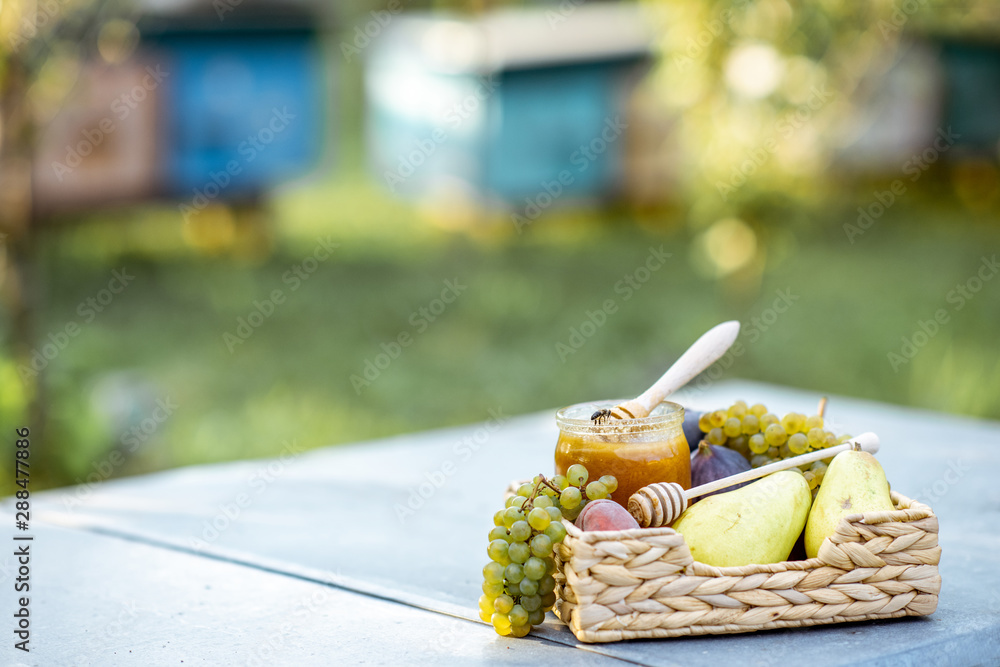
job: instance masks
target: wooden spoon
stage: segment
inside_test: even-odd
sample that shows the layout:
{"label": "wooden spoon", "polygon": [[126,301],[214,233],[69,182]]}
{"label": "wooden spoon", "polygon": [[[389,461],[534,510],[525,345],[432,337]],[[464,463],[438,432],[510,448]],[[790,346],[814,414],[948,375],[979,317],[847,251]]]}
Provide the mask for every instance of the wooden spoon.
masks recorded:
{"label": "wooden spoon", "polygon": [[653,385],[637,398],[625,402],[609,410],[605,409],[596,412],[591,416],[592,420],[600,422],[608,418],[620,419],[639,418],[645,417],[668,396],[679,389],[721,357],[735,341],[740,331],[740,322],[733,320],[717,325],[704,334],[683,353],[677,360]]}
{"label": "wooden spoon", "polygon": [[687,490],[675,483],[655,483],[644,487],[631,496],[628,502],[628,510],[642,527],[670,526],[687,508],[689,499],[717,491],[780,471],[832,457],[847,450],[864,451],[874,455],[879,449],[879,437],[871,432],[867,432],[836,446],[789,458],[721,479]]}

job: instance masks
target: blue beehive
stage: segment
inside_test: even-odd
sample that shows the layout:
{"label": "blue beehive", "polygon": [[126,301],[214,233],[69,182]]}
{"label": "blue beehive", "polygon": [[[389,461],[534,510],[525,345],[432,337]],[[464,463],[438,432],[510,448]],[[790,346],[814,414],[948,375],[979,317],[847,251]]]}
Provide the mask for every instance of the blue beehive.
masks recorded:
{"label": "blue beehive", "polygon": [[539,198],[547,207],[549,198],[612,195],[621,184],[626,125],[623,103],[648,57],[649,39],[637,9],[631,5],[572,5],[570,10],[502,10],[471,21],[419,16],[396,19],[373,45],[366,66],[369,158],[376,177],[395,193],[436,200],[462,194],[485,202],[500,201],[516,209]]}
{"label": "blue beehive", "polygon": [[278,14],[253,13],[241,6],[223,21],[215,17],[186,17],[140,23],[147,58],[159,64],[169,73],[163,86],[159,144],[159,156],[163,193],[171,197],[189,198],[210,183],[227,182],[218,195],[220,199],[246,198],[304,171],[317,159],[322,142],[323,112],[323,89],[319,50],[313,19],[284,9]]}

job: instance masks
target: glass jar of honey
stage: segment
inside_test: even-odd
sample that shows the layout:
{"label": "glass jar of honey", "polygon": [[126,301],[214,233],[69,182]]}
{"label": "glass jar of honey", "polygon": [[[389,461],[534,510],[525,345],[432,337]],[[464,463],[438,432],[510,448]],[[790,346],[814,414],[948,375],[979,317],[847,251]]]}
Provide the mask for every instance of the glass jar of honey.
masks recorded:
{"label": "glass jar of honey", "polygon": [[560,409],[555,416],[560,433],[555,452],[556,474],[564,475],[571,464],[581,463],[587,468],[591,481],[605,475],[613,475],[619,484],[611,498],[625,507],[631,495],[644,486],[657,482],[674,482],[689,490],[691,483],[690,452],[683,431],[684,408],[675,403],[663,401],[645,418],[623,420],[607,419],[605,423],[594,423],[590,418],[595,411],[616,406],[621,401],[605,401],[580,404]]}

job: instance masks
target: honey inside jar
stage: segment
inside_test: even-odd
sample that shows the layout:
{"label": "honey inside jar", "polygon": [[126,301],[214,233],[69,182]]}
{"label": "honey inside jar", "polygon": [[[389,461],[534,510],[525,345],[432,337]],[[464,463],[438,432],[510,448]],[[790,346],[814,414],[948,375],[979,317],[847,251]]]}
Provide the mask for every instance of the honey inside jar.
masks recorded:
{"label": "honey inside jar", "polygon": [[591,481],[603,475],[613,475],[619,484],[611,498],[625,507],[630,496],[642,487],[655,482],[676,482],[686,489],[690,488],[691,482],[689,447],[682,430],[683,408],[675,403],[665,402],[656,407],[648,417],[640,419],[619,420],[609,419],[606,423],[596,424],[588,418],[598,409],[615,407],[616,401],[581,404],[560,410],[557,414],[557,421],[560,431],[555,453],[556,474],[564,475],[571,464],[580,463],[587,468]]}

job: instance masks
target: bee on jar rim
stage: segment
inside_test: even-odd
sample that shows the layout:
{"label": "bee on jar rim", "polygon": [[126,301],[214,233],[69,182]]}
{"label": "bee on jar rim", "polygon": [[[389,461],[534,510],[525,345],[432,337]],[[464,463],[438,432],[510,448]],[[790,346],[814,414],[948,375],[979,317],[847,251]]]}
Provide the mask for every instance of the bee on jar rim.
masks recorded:
{"label": "bee on jar rim", "polygon": [[612,411],[609,409],[602,409],[593,413],[590,418],[595,424],[602,424],[606,423],[608,419],[612,417]]}

